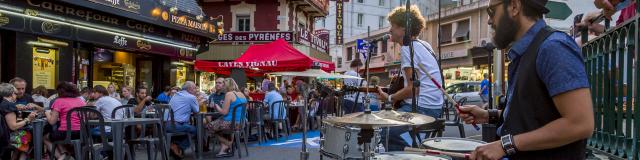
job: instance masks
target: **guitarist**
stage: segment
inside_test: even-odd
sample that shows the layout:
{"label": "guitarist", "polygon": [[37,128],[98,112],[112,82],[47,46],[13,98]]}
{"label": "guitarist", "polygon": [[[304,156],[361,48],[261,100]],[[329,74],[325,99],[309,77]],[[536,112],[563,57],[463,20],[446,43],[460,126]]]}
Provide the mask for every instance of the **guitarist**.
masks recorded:
{"label": "guitarist", "polygon": [[[343,105],[342,105],[344,109],[345,114],[347,114],[355,112],[360,112],[364,111],[363,102],[364,93],[352,93],[344,96]],[[359,70],[363,65],[362,61],[358,58],[352,61],[350,65],[350,69],[346,72],[345,71],[345,75],[348,75],[357,77],[361,77],[358,72]],[[361,79],[344,79],[343,82],[345,86],[355,87],[359,87],[361,83]],[[358,100],[357,106],[356,103],[356,99]],[[355,55],[358,56],[360,55]]]}
{"label": "guitarist", "polygon": [[[437,118],[441,116],[444,99],[443,95],[434,83],[430,80],[426,74],[430,74],[438,83],[442,84],[442,78],[437,61],[429,44],[428,43],[417,39],[417,37],[425,27],[425,21],[417,6],[413,5],[410,9],[409,17],[411,18],[412,24],[411,28],[406,28],[406,23],[405,15],[406,9],[403,7],[396,7],[388,16],[391,27],[389,32],[391,41],[398,44],[403,44],[403,38],[406,29],[410,29],[412,34],[410,35],[414,49],[414,66],[417,67],[419,63],[425,66],[429,73],[425,73],[416,67],[416,79],[420,81],[420,86],[416,90],[418,100],[417,107],[418,113]],[[401,71],[404,76],[404,87],[397,92],[389,95],[380,89],[378,90],[380,99],[391,103],[401,101],[401,106],[397,111],[412,112],[412,88],[413,86],[410,50],[409,46],[402,46],[401,50]],[[389,132],[389,146],[386,147],[388,151],[400,151],[409,145],[399,136],[408,131],[408,127],[392,127]],[[383,143],[385,140],[383,135],[383,137]]]}

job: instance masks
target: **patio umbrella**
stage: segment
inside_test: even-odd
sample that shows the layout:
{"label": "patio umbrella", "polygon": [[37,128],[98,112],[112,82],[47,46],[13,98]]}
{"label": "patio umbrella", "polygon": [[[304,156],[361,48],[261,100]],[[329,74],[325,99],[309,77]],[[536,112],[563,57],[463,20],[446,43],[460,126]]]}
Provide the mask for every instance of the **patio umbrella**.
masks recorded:
{"label": "patio umbrella", "polygon": [[337,74],[331,74],[319,69],[308,69],[304,71],[296,71],[280,72],[276,72],[268,73],[274,75],[293,76],[313,77],[322,78],[341,78],[345,79],[348,78],[357,79],[361,79],[363,78],[353,76]]}

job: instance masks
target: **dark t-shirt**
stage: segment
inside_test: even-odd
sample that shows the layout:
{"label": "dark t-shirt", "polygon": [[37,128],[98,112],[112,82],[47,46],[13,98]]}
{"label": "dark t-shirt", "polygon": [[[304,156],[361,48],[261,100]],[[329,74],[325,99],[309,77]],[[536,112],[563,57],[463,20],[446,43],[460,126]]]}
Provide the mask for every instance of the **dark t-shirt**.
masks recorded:
{"label": "dark t-shirt", "polygon": [[32,99],[32,95],[25,93],[23,97],[19,98],[16,99],[16,104],[28,105],[26,104],[30,103],[34,103],[35,102],[33,98]]}
{"label": "dark t-shirt", "polygon": [[225,93],[214,93],[210,95],[208,100],[210,105],[210,103],[214,103],[220,106],[222,106],[223,100],[224,102]]}
{"label": "dark t-shirt", "polygon": [[[129,100],[127,104],[133,105],[137,105],[139,104],[136,98],[133,98],[129,99]],[[146,103],[145,101],[145,107],[148,106],[152,105],[151,104],[151,101],[147,101]]]}
{"label": "dark t-shirt", "polygon": [[1,103],[0,101],[0,113],[3,117],[0,117],[0,149],[4,149],[9,146],[9,136],[11,131],[6,122],[5,116],[10,113],[15,113],[17,117],[18,111],[15,103],[4,100],[3,99]]}

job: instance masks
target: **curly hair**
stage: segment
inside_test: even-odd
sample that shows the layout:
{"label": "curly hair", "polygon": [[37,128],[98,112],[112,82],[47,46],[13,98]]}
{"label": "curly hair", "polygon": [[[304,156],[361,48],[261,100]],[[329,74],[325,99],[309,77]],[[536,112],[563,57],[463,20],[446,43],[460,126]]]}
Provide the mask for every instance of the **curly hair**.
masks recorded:
{"label": "curly hair", "polygon": [[[421,13],[418,6],[416,5],[411,5],[410,10],[409,16],[411,19],[411,26],[410,30],[411,32],[411,36],[418,36],[425,27],[426,23],[424,18]],[[406,8],[403,6],[399,7],[397,7],[390,12],[387,17],[387,20],[392,24],[401,27],[406,28]]]}

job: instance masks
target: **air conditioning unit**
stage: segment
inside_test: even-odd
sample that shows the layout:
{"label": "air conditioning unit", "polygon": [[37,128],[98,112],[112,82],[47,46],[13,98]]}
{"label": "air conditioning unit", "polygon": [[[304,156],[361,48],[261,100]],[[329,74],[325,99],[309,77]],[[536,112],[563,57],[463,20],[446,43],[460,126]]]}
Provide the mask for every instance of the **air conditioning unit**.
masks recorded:
{"label": "air conditioning unit", "polygon": [[477,46],[479,47],[483,47],[488,43],[492,43],[492,42],[491,38],[481,38],[478,42]]}

